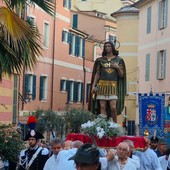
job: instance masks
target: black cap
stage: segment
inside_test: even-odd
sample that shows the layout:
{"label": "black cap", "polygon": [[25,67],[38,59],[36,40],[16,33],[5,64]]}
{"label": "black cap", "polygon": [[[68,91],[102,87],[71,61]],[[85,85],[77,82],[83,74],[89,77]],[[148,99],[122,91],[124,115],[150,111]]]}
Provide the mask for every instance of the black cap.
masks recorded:
{"label": "black cap", "polygon": [[36,131],[29,131],[25,137],[24,141],[26,141],[30,138],[35,138],[36,140],[41,139],[45,138],[44,137],[43,135]]}
{"label": "black cap", "polygon": [[159,139],[158,138],[153,136],[153,137],[150,138],[151,143],[158,143]]}
{"label": "black cap", "polygon": [[94,145],[90,144],[86,144],[82,145],[77,151],[76,154],[68,159],[69,160],[73,160],[76,162],[74,163],[87,164],[92,165],[99,162],[99,151]]}

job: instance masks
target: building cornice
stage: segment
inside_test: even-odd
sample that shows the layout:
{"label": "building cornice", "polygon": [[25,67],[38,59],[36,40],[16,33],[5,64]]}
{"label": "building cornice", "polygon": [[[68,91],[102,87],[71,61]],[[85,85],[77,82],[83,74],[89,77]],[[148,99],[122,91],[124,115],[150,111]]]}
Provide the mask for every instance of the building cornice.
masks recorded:
{"label": "building cornice", "polygon": [[138,1],[132,5],[137,8],[141,8],[141,7],[146,5],[151,2],[155,0],[140,0]]}

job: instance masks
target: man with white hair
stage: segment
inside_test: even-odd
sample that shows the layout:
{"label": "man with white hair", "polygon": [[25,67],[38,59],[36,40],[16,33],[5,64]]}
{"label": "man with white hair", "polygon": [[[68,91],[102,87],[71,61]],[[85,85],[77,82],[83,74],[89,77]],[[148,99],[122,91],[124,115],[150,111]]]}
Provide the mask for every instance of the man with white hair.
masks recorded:
{"label": "man with white hair", "polygon": [[127,139],[127,140],[122,141],[125,142],[129,145],[129,150],[128,157],[132,159],[132,161],[135,165],[137,169],[140,168],[140,159],[135,155],[134,155],[133,151],[134,153],[134,142],[130,140]]}
{"label": "man with white hair", "polygon": [[130,148],[129,150],[129,145],[125,142],[121,142],[117,147],[117,156],[115,153],[114,159],[108,163],[108,170],[114,170],[112,169],[117,170],[137,170],[137,169],[131,158],[128,157],[129,152]]}

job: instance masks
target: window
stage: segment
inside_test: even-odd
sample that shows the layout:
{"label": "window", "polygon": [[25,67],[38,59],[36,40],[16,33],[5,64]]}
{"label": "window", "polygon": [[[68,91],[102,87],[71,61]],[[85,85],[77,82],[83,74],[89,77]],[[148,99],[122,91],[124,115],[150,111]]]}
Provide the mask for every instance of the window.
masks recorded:
{"label": "window", "polygon": [[78,27],[78,14],[73,14],[73,21],[72,25],[73,23],[72,27],[75,29],[79,28]]}
{"label": "window", "polygon": [[70,80],[67,80],[66,83],[67,99],[67,103],[72,102],[73,102],[74,96],[74,82]]}
{"label": "window", "polygon": [[74,82],[74,102],[82,102],[83,96],[83,83],[81,82]]}
{"label": "window", "polygon": [[68,33],[69,50],[69,54],[80,57],[84,57],[85,53],[85,39],[76,35],[72,34],[73,33]]}
{"label": "window", "polygon": [[70,81],[70,87],[69,100],[70,98],[69,102],[73,102],[74,94],[74,82],[72,81]]}
{"label": "window", "polygon": [[63,42],[67,43],[68,41],[68,32],[65,30],[63,30],[62,33],[62,42]]}
{"label": "window", "polygon": [[40,76],[40,100],[47,100],[47,76]]}
{"label": "window", "polygon": [[157,79],[161,80],[164,79],[165,79],[166,74],[165,76],[166,66],[166,50],[162,50],[158,52],[157,55]]}
{"label": "window", "polygon": [[44,34],[43,39],[44,37],[43,44],[46,48],[47,47],[49,46],[49,24],[45,22],[44,25]]}
{"label": "window", "polygon": [[68,9],[71,9],[71,0],[63,0],[63,6]]}
{"label": "window", "polygon": [[159,1],[159,11],[158,15],[159,13],[158,20],[158,29],[162,29],[166,27],[167,25],[168,10],[168,0],[163,0]]}
{"label": "window", "polygon": [[66,91],[66,80],[62,79],[60,81],[60,91]]}
{"label": "window", "polygon": [[27,18],[28,22],[30,22],[33,26],[37,26],[36,25],[35,17],[29,16],[27,16]]}
{"label": "window", "polygon": [[147,34],[151,33],[151,7],[148,7],[147,10]]}
{"label": "window", "polygon": [[24,78],[25,83],[24,81],[25,87],[24,91],[25,89],[25,96],[28,94],[32,94],[32,99],[33,101],[36,97],[36,75],[30,74],[25,74],[25,80]]}
{"label": "window", "polygon": [[86,86],[86,103],[88,103],[90,92],[90,85],[92,84],[88,83]]}
{"label": "window", "polygon": [[113,43],[115,47],[116,43],[116,36],[110,35],[109,36],[109,41]]}
{"label": "window", "polygon": [[69,54],[74,55],[75,55],[75,35],[70,33],[70,39],[69,37],[70,41],[69,50]]}
{"label": "window", "polygon": [[150,77],[150,54],[146,54],[146,62],[145,75],[145,81],[149,81]]}

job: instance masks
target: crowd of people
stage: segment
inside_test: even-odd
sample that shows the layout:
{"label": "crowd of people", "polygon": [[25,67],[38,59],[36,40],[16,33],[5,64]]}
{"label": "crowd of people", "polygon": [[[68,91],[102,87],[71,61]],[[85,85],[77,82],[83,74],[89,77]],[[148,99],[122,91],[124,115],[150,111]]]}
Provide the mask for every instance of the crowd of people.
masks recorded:
{"label": "crowd of people", "polygon": [[[85,144],[79,140],[73,141],[68,140],[64,142],[59,139],[55,139],[51,142],[50,147],[40,146],[39,143],[39,136],[31,136],[26,140],[28,140],[29,148],[21,152],[20,157],[19,166],[19,170],[27,169],[32,170],[94,170],[154,170],[169,170],[170,163],[170,159],[169,155],[170,153],[170,149],[167,150],[165,140],[154,137],[150,138],[145,137],[146,146],[143,150],[139,150],[135,149],[133,141],[129,140],[122,141],[116,148],[100,148],[94,145],[89,143]],[[32,163],[29,162],[33,159]]]}

